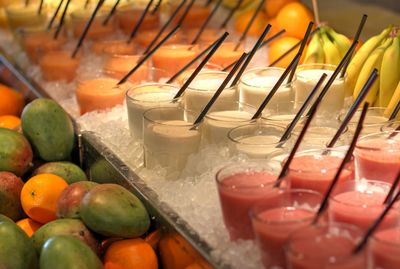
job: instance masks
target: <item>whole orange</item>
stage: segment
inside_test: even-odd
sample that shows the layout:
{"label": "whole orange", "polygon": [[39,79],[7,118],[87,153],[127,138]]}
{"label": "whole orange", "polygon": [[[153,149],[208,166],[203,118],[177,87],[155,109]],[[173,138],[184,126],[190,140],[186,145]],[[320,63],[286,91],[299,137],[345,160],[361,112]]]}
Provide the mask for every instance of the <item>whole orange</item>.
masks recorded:
{"label": "whole orange", "polygon": [[27,181],[22,189],[21,194],[21,202],[23,209],[28,216],[32,219],[40,223],[44,224],[51,221],[56,219],[56,208],[58,200],[62,192],[68,185],[66,181],[62,178],[58,176],[51,174],[41,174],[31,178]]}
{"label": "whole orange", "polygon": [[293,2],[297,2],[300,0],[266,0],[265,5],[265,11],[269,18],[270,17],[275,17],[282,8],[287,4]]}
{"label": "whole orange", "polygon": [[117,241],[111,244],[106,251],[104,258],[104,269],[124,269],[129,268],[152,269],[158,269],[158,264],[157,257],[151,245],[147,243],[142,239],[138,238],[134,239],[130,239]]}
{"label": "whole orange", "polygon": [[[248,36],[259,36],[263,31],[266,26],[266,18],[264,13],[263,12],[259,12],[255,18],[248,32]],[[253,15],[255,11],[256,10],[252,9],[238,15],[235,20],[235,30],[240,33],[243,33],[245,30]]]}
{"label": "whole orange", "polygon": [[309,23],[309,22],[313,20],[313,16],[310,10],[306,6],[299,2],[293,2],[286,5],[281,9],[277,15],[276,19],[279,26],[285,29],[289,36],[290,36],[302,39],[303,38]]}
{"label": "whole orange", "polygon": [[21,113],[25,103],[24,96],[20,93],[6,86],[7,85],[0,84],[0,115],[10,115],[19,116]]}
{"label": "whole orange", "polygon": [[13,115],[2,115],[4,116],[0,116],[0,128],[5,128],[14,130],[18,129],[21,123],[21,119]]}
{"label": "whole orange", "polygon": [[[282,37],[275,41],[270,45],[268,53],[269,55],[269,63],[272,63],[283,55],[290,49],[294,46],[299,42],[302,40],[296,38],[290,37]],[[292,60],[296,55],[299,49],[299,46],[296,48],[276,64],[273,66],[284,68],[288,66]],[[302,62],[305,56],[305,53],[303,53],[300,63]]]}
{"label": "whole orange", "polygon": [[[266,37],[267,38],[269,38],[276,34],[282,30],[284,29],[277,23],[276,18],[272,18],[268,20],[267,23],[271,25],[270,31],[268,33]],[[287,36],[287,35],[286,31],[284,34],[279,37],[282,37]]]}
{"label": "whole orange", "polygon": [[30,237],[32,236],[35,231],[39,229],[39,228],[43,225],[29,218],[25,218],[15,223],[21,228],[21,229],[25,231],[26,234]]}

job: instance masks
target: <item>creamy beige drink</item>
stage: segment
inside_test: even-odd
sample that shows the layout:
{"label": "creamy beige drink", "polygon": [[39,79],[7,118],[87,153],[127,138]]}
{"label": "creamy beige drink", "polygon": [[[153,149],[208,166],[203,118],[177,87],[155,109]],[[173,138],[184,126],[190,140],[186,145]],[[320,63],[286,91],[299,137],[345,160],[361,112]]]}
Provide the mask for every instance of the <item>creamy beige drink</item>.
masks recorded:
{"label": "creamy beige drink", "polygon": [[[384,114],[385,108],[381,107],[370,107],[367,112],[366,117],[364,121],[362,132],[363,135],[371,134],[380,132],[383,126],[388,123],[388,118],[384,116]],[[353,134],[355,130],[361,113],[361,109],[358,109],[348,124],[349,131]],[[339,122],[343,121],[347,113],[347,110],[346,113],[341,113],[339,116]]]}
{"label": "creamy beige drink", "polygon": [[[338,129],[332,126],[309,126],[300,146],[300,149],[304,150],[309,149],[318,149],[325,148],[334,136]],[[339,139],[334,146],[342,146],[347,145],[350,141],[347,131],[349,130],[347,128],[342,134]],[[297,137],[303,128],[303,124],[298,124],[293,131],[293,132]]]}
{"label": "creamy beige drink", "polygon": [[229,147],[232,155],[242,154],[251,159],[267,159],[284,153],[286,150],[285,143],[288,141],[279,142],[284,131],[284,127],[268,124],[256,123],[240,126],[233,129],[228,133],[229,143]]}
{"label": "creamy beige drink", "polygon": [[[255,107],[259,107],[264,100],[272,89],[284,71],[284,69],[280,68],[275,68],[269,67],[267,68],[255,68],[248,71],[244,73],[242,77],[238,86],[240,98],[240,102],[248,104]],[[292,86],[292,84],[288,84],[284,82],[275,94],[266,108],[276,106],[277,103],[287,103],[289,106],[289,101],[293,100],[294,96]]]}
{"label": "creamy beige drink", "polygon": [[185,120],[185,111],[181,109],[163,107],[149,110],[144,113],[144,144],[145,166],[148,169],[162,168],[166,170],[166,179],[177,179],[184,168],[190,155],[197,152],[199,149],[201,137],[200,132],[196,129],[192,130],[193,123]]}
{"label": "creamy beige drink", "polygon": [[[227,72],[210,71],[200,73],[192,82],[185,92],[184,97],[184,101],[185,109],[191,111],[195,114],[199,114],[207,103],[208,103],[227,75]],[[236,90],[236,86],[231,88],[225,88],[222,92],[213,106],[213,109],[220,111],[229,109],[226,104],[235,102],[237,98]]]}
{"label": "creamy beige drink", "polygon": [[150,83],[152,84],[146,84],[135,87],[127,91],[127,106],[129,125],[130,131],[133,138],[139,139],[143,139],[143,115],[145,111],[155,107],[166,106],[177,107],[181,104],[178,102],[181,98],[174,99],[175,95],[179,89],[174,86],[166,84]]}
{"label": "creamy beige drink", "polygon": [[[321,77],[323,73],[327,73],[328,77],[325,82],[320,88],[318,93],[314,97],[314,101],[317,95],[321,92],[326,83],[334,72],[336,66],[332,65],[322,64],[307,64],[305,65],[300,65],[297,69],[296,75],[297,79],[295,82],[295,101],[297,105],[303,103],[311,91],[315,86]],[[343,108],[346,89],[345,78],[340,78],[340,74],[334,81],[324,97],[319,107],[319,115],[323,114],[330,117],[332,116],[332,113],[337,113]]]}

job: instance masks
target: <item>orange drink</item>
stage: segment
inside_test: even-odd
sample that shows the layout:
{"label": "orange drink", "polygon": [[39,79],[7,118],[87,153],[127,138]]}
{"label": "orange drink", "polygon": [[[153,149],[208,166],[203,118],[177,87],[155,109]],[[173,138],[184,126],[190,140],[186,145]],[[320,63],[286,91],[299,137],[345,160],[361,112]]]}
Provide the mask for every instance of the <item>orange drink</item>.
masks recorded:
{"label": "orange drink", "polygon": [[[109,76],[119,80],[123,78],[137,63],[141,56],[142,55],[120,55],[116,54],[110,56],[107,58],[103,67],[104,72]],[[149,72],[150,70],[148,64],[144,63],[135,73],[130,76],[129,81],[136,84],[136,83],[144,81],[149,77]]]}
{"label": "orange drink", "polygon": [[[137,22],[140,18],[143,12],[143,10],[131,5],[128,6],[125,6],[118,9],[116,13],[116,17],[117,23],[121,30],[126,34],[130,34]],[[153,15],[149,12],[148,12],[145,17],[138,31],[144,31],[157,28],[159,25],[160,21],[158,12]]]}
{"label": "orange drink", "polygon": [[[159,29],[152,29],[154,30],[150,30],[142,32],[138,35],[136,36],[135,40],[140,46],[145,47],[147,48],[155,37],[159,31]],[[176,33],[164,43],[164,45],[171,44],[177,44],[181,42],[184,38],[182,32],[177,31],[179,32]],[[158,40],[159,41],[160,41],[168,34],[169,30],[167,28]]]}
{"label": "orange drink", "polygon": [[79,57],[71,58],[71,51],[49,51],[40,58],[39,63],[42,73],[44,79],[48,81],[52,81],[61,80],[69,82],[73,80],[76,75],[76,71],[79,65],[80,61]]}
{"label": "orange drink", "polygon": [[[201,27],[206,18],[208,17],[211,11],[209,7],[206,7],[201,4],[194,4],[191,8],[189,12],[187,14],[184,21],[183,22],[182,27],[187,28],[197,28]],[[178,13],[174,20],[176,22],[180,19],[184,12],[186,8],[187,7],[183,7]],[[171,10],[173,12],[176,8],[178,6],[174,6]]]}
{"label": "orange drink", "polygon": [[[201,35],[197,43],[205,43],[210,44],[212,43],[220,37],[218,29],[206,28]],[[193,41],[197,34],[198,34],[199,30],[198,28],[194,28],[192,29],[188,29],[186,32],[186,38],[189,43]]]}
{"label": "orange drink", "polygon": [[[115,24],[112,18],[107,25],[103,25],[103,22],[106,18],[108,13],[104,10],[100,10],[94,19],[86,37],[88,39],[97,40],[113,34],[115,30]],[[82,34],[89,19],[92,13],[91,9],[78,9],[71,12],[71,17],[72,33],[75,38],[79,38]]]}
{"label": "orange drink", "polygon": [[239,47],[236,51],[235,48],[236,44],[234,43],[223,43],[210,60],[210,62],[219,65],[223,67],[223,68],[231,64],[240,58],[240,57],[243,52],[243,47]]}
{"label": "orange drink", "polygon": [[92,46],[92,51],[95,53],[100,55],[100,54],[104,53],[109,55],[118,54],[127,55],[131,55],[135,54],[136,50],[136,48],[133,42],[128,44],[127,41],[128,40],[121,39],[117,40],[103,40],[94,42]]}

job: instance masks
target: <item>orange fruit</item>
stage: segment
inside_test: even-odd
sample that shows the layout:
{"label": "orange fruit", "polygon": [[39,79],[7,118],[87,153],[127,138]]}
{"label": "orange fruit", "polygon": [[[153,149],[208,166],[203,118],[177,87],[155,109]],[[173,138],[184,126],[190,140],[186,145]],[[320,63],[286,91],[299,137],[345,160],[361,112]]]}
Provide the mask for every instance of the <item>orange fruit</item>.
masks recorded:
{"label": "orange fruit", "polygon": [[179,235],[174,233],[170,233],[163,236],[163,237],[159,243],[159,248],[160,260],[162,264],[162,268],[167,269],[184,268],[194,263],[197,259],[198,254],[189,243],[185,240]]}
{"label": "orange fruit", "polygon": [[313,16],[310,10],[306,6],[299,2],[293,2],[286,5],[281,9],[277,15],[276,19],[279,26],[285,29],[289,36],[290,36],[302,39],[307,29],[309,22],[313,20]]}
{"label": "orange fruit", "polygon": [[5,116],[0,116],[0,128],[4,128],[11,129],[15,130],[20,126],[21,122],[20,118],[17,117],[13,115],[3,115]]}
{"label": "orange fruit", "polygon": [[[273,62],[283,55],[300,41],[301,40],[293,37],[283,37],[278,39],[271,44],[269,48],[268,55],[269,53],[269,63]],[[276,64],[273,66],[284,68],[288,66],[292,60],[296,55],[299,49],[299,47],[295,49],[287,55],[280,61]],[[305,53],[303,53],[300,63],[302,62],[305,56]]]}
{"label": "orange fruit", "polygon": [[[266,18],[264,13],[263,12],[259,12],[256,17],[248,31],[248,36],[259,36],[263,31],[267,24],[266,23]],[[253,9],[248,11],[247,11],[240,14],[236,17],[235,24],[235,30],[240,33],[244,32],[255,11]]]}
{"label": "orange fruit", "polygon": [[0,84],[0,115],[10,115],[19,116],[21,113],[25,103],[24,96],[20,93],[6,86],[7,85]]}
{"label": "orange fruit", "polygon": [[15,223],[21,228],[21,229],[25,231],[26,234],[30,237],[32,236],[35,231],[39,229],[39,228],[43,225],[29,218],[25,218]]}
{"label": "orange fruit", "polygon": [[143,239],[138,238],[132,239],[122,240],[115,242],[110,245],[106,251],[104,258],[104,269],[124,269],[129,268],[152,269],[158,269],[158,264],[157,257],[151,245],[146,242]]}
{"label": "orange fruit", "polygon": [[[267,35],[266,38],[269,38],[276,34],[282,30],[284,29],[277,23],[276,18],[272,18],[267,21],[267,24],[270,24],[271,26],[270,30]],[[287,36],[287,35],[286,31],[284,34],[279,37],[282,37]]]}
{"label": "orange fruit", "polygon": [[282,8],[287,4],[293,2],[297,2],[300,0],[266,0],[265,5],[265,11],[269,18],[270,17],[275,17]]}
{"label": "orange fruit", "polygon": [[28,216],[32,219],[40,223],[44,224],[51,221],[56,219],[56,208],[58,200],[62,192],[68,185],[66,181],[62,178],[58,176],[51,174],[40,174],[29,179],[25,184],[22,189],[21,194],[21,202],[23,209]]}

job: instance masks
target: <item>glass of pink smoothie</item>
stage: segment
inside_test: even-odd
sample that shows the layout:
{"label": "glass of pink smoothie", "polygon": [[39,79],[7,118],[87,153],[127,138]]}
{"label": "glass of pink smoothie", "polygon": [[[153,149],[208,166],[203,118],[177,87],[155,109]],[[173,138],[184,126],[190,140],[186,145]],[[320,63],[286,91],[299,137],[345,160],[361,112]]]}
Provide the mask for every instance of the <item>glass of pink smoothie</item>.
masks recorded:
{"label": "glass of pink smoothie", "polygon": [[372,262],[372,269],[388,269],[399,268],[400,264],[400,227],[396,227],[394,228],[386,229],[376,232],[373,236],[370,242],[369,247],[370,255]]}
{"label": "glass of pink smoothie", "polygon": [[290,235],[285,249],[288,268],[295,269],[364,269],[368,268],[368,263],[366,257],[366,251],[363,251],[356,255],[353,255],[352,251],[363,236],[363,232],[356,227],[351,225],[340,223],[321,223],[323,224],[312,225],[299,229]]}
{"label": "glass of pink smoothie", "polygon": [[[360,138],[356,146],[355,152],[354,152],[356,164],[356,173],[360,179],[361,178],[384,181],[389,183],[393,182],[400,169],[400,131],[394,132],[388,131],[384,132],[367,135]],[[396,134],[390,138],[392,133]]]}
{"label": "glass of pink smoothie", "polygon": [[256,236],[259,247],[261,251],[262,259],[265,268],[286,268],[284,245],[290,234],[300,228],[308,226],[312,223],[316,212],[322,199],[322,195],[317,192],[309,190],[292,189],[286,191],[280,195],[277,199],[272,201],[267,204],[261,203],[252,207],[250,214],[254,232]]}
{"label": "glass of pink smoothie", "polygon": [[[361,180],[359,181],[348,181],[336,186],[333,193],[331,194],[328,211],[331,221],[348,223],[357,226],[364,231],[368,228],[384,209],[383,203],[388,192],[391,187],[389,183],[379,181]],[[398,207],[390,211],[381,224],[379,228],[392,227],[400,224],[400,217]]]}
{"label": "glass of pink smoothie", "polygon": [[223,168],[217,173],[216,178],[219,196],[225,225],[229,233],[231,240],[246,239],[253,239],[254,235],[249,214],[251,207],[256,204],[261,202],[266,205],[271,204],[275,204],[277,200],[288,186],[283,184],[280,188],[274,186],[277,176],[278,170],[276,162],[271,161],[269,162],[264,162],[234,163]]}
{"label": "glass of pink smoothie", "polygon": [[[290,183],[293,188],[314,190],[323,194],[326,192],[343,160],[343,159],[347,151],[336,149],[322,149],[320,150],[309,150],[296,153],[296,154],[290,165],[288,173],[285,179],[290,182]],[[345,182],[354,179],[354,168],[353,161],[350,161],[342,171],[338,182]]]}

